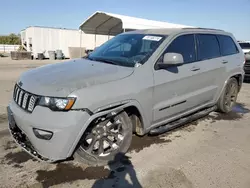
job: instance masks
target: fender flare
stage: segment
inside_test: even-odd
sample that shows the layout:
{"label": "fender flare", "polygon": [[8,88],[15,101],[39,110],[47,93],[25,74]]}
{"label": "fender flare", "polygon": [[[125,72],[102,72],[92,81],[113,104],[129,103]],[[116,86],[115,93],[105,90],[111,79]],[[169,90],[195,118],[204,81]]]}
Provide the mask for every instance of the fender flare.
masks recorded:
{"label": "fender flare", "polygon": [[92,115],[89,118],[84,124],[71,147],[70,151],[68,153],[67,157],[71,157],[74,152],[75,151],[80,140],[85,131],[92,121],[99,117],[103,116],[115,111],[120,111],[126,108],[127,107],[133,106],[136,107],[141,115],[143,123],[142,124],[143,128],[142,126],[143,131],[145,131],[145,124],[146,126],[148,122],[143,113],[142,107],[138,101],[133,99],[128,99],[130,100],[126,100],[119,102],[106,105],[93,111]]}
{"label": "fender flare", "polygon": [[[232,74],[229,76],[228,77],[224,83],[222,88],[219,94],[217,100],[216,98],[216,103],[218,101],[221,96],[221,95],[225,88],[230,78],[231,79],[233,77],[237,75],[241,75],[242,79],[241,82],[242,82],[244,78],[244,74],[241,73],[243,72],[237,72],[233,74]],[[242,83],[239,83],[240,85],[241,88]]]}

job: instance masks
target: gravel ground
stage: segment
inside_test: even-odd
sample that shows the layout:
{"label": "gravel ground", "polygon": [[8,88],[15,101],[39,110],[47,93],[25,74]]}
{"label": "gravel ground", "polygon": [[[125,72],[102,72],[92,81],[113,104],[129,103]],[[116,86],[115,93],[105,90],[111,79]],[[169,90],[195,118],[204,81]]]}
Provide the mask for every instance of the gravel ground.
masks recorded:
{"label": "gravel ground", "polygon": [[122,162],[119,166],[110,165],[106,167],[91,167],[71,161],[54,164],[50,164],[43,162],[38,162],[23,151],[15,144],[9,134],[7,127],[6,107],[12,94],[12,89],[15,81],[21,73],[31,68],[55,62],[56,61],[12,61],[7,58],[0,58],[0,165],[0,187],[58,187],[62,188],[71,187],[97,188],[101,187],[106,188],[119,187],[130,188],[134,187],[157,188],[250,188],[250,128],[249,123],[250,113],[250,84],[245,83],[238,98],[237,104],[231,113],[224,115],[213,113],[205,117],[174,131],[155,137],[133,137],[133,142],[127,159]]}

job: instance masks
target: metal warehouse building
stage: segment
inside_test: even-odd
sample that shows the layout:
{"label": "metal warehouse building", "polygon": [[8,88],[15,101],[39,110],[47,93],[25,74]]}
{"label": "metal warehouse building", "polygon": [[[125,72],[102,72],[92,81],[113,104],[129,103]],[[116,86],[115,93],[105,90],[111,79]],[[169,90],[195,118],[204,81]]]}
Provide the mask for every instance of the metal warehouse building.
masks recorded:
{"label": "metal warehouse building", "polygon": [[61,50],[66,58],[70,58],[69,48],[79,48],[79,58],[81,54],[80,47],[91,50],[100,45],[109,39],[110,37],[106,35],[100,35],[86,34],[79,30],[67,29],[58,28],[42,27],[32,26],[34,27],[29,27],[21,31],[21,38],[22,44],[27,51],[32,52],[34,57],[36,58],[38,53],[43,53],[47,59],[49,56],[48,51],[52,51]]}
{"label": "metal warehouse building", "polygon": [[191,27],[185,25],[175,24],[144,19],[132,17],[109,13],[97,11],[81,24],[79,30],[57,28],[43,27],[29,27],[21,31],[21,36],[22,44],[27,50],[32,52],[34,57],[37,58],[37,53],[44,53],[45,57],[48,57],[48,51],[53,51],[60,50],[64,53],[65,57],[70,58],[70,48],[74,48],[79,50],[79,58],[82,54],[83,48],[87,50],[92,50],[96,47],[100,45],[108,40],[112,37],[120,33],[128,31],[140,29],[163,28],[176,28]]}

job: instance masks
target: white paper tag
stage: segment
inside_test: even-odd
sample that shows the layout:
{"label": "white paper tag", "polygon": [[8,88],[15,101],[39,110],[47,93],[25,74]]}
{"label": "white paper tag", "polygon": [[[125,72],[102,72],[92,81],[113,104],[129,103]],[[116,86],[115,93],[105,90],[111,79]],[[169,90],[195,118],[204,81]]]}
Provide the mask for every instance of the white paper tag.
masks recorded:
{"label": "white paper tag", "polygon": [[144,40],[158,41],[159,41],[163,38],[162,37],[156,36],[144,36],[143,39]]}

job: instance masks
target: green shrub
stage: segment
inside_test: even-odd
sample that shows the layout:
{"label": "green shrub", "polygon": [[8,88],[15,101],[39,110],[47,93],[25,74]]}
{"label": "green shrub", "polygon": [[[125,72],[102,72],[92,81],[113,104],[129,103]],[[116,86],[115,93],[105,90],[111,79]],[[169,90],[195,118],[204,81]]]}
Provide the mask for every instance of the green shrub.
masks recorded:
{"label": "green shrub", "polygon": [[4,44],[15,45],[19,45],[21,44],[21,40],[20,36],[12,33],[13,34],[11,34],[7,36],[0,36],[0,44]]}

